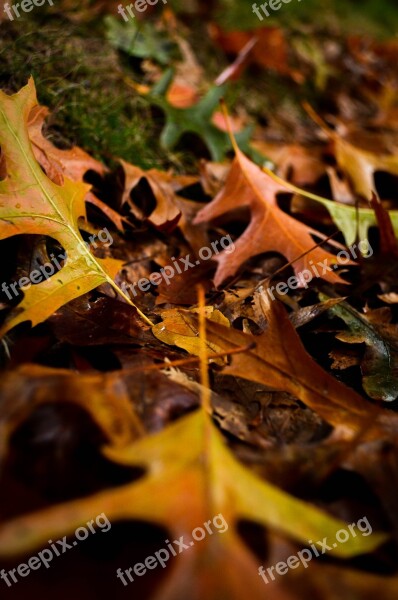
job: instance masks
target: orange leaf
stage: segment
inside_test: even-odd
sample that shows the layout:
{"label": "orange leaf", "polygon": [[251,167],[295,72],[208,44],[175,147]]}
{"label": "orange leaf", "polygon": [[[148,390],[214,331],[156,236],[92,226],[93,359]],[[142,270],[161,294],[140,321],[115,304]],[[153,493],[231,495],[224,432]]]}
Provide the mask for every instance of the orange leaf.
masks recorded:
{"label": "orange leaf", "polygon": [[[337,263],[336,257],[320,247],[314,248],[315,243],[312,235],[325,239],[325,235],[298,221],[281,210],[277,203],[277,194],[290,192],[288,185],[275,180],[247,158],[234,142],[236,156],[232,164],[225,186],[211,203],[204,207],[195,218],[194,224],[212,220],[238,208],[249,207],[251,214],[250,225],[235,243],[235,252],[222,252],[213,258],[219,263],[215,278],[215,285],[219,286],[226,279],[235,275],[241,265],[251,257],[264,252],[278,252],[285,256],[289,262],[295,261],[294,267],[300,281],[300,274],[311,267],[311,261],[327,264],[330,269],[321,276],[331,283],[346,283],[329,266]],[[335,242],[329,242],[336,247],[342,247]]]}

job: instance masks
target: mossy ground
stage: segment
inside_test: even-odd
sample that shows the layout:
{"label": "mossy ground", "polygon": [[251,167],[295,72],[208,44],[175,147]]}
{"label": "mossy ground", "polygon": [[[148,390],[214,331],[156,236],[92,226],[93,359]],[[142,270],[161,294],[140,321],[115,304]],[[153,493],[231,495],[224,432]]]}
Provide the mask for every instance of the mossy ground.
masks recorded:
{"label": "mossy ground", "polygon": [[[77,144],[96,157],[112,165],[114,160],[119,157],[145,168],[167,168],[171,166],[180,171],[194,170],[197,157],[190,146],[181,144],[174,153],[163,150],[158,142],[163,122],[162,115],[154,112],[146,98],[141,96],[126,84],[126,76],[137,76],[136,65],[120,56],[107,41],[101,15],[93,14],[93,19],[85,22],[75,21],[44,11],[36,11],[17,21],[0,24],[0,87],[9,92],[15,92],[25,83],[30,75],[34,77],[40,103],[49,106],[52,112],[48,130],[54,141],[62,145]],[[278,24],[297,31],[306,26],[314,31],[326,28],[344,34],[358,32],[390,36],[398,28],[398,15],[390,0],[371,0],[344,2],[340,0],[304,0],[300,3],[293,0],[276,14],[278,20],[267,19],[267,25]],[[300,98],[295,98],[297,87],[279,77],[268,74],[259,80],[248,73],[231,92],[229,104],[242,104],[254,118],[263,116],[265,103],[275,107],[282,103],[290,102],[293,108],[299,105]],[[190,41],[207,74],[209,85],[214,76],[222,69],[224,58],[214,48],[204,34],[205,22],[195,18],[191,23],[192,33]],[[263,26],[251,12],[252,0],[223,0],[219,3],[218,20],[223,27]],[[317,91],[310,87],[305,90],[307,98]],[[184,21],[190,26],[190,18],[186,16]],[[179,7],[177,0],[172,5]]]}
{"label": "mossy ground", "polygon": [[9,93],[17,91],[27,80],[30,75],[34,77],[39,101],[51,109],[50,131],[55,142],[63,144],[77,144],[96,157],[109,163],[117,156],[144,167],[161,166],[176,161],[152,141],[158,137],[160,124],[154,120],[150,106],[146,99],[127,86],[119,62],[119,55],[107,43],[101,30],[95,31],[84,25],[73,25],[66,21],[52,18],[45,25],[26,19],[22,24],[6,23],[1,25],[2,33],[0,44],[0,86]]}

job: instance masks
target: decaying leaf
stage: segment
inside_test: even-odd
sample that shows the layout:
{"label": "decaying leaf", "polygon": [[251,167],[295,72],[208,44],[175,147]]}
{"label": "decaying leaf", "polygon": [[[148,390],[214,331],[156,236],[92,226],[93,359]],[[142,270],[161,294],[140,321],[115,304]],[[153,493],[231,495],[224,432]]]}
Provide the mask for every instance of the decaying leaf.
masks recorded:
{"label": "decaying leaf", "polygon": [[2,403],[0,411],[0,463],[3,463],[4,458],[10,436],[35,408],[50,402],[71,402],[85,409],[91,416],[93,420],[105,434],[110,444],[123,447],[144,434],[144,429],[129,399],[126,387],[116,374],[87,374],[83,375],[60,369],[55,369],[27,364],[18,369],[12,371],[5,376],[2,382]]}
{"label": "decaying leaf", "polygon": [[[170,173],[164,172],[154,169],[147,171],[121,160],[121,162],[125,175],[125,183],[122,203],[129,203],[132,211],[139,219],[147,218],[154,226],[160,230],[168,232],[175,228],[181,216],[180,209],[176,201],[176,194],[179,190],[196,182],[196,178],[187,176],[175,176]],[[131,193],[141,180],[145,180],[148,184],[156,201],[156,208],[148,215],[144,215],[139,209],[131,200]]]}

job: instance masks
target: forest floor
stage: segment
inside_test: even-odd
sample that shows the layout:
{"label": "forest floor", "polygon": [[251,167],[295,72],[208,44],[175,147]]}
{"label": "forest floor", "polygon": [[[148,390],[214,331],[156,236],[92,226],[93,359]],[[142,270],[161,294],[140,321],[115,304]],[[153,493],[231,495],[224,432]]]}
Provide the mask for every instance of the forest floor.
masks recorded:
{"label": "forest floor", "polygon": [[0,3],[0,316],[0,598],[92,599],[137,597],[141,600],[308,600],[396,600],[398,592],[398,442],[398,10],[391,1],[273,0],[264,8],[245,0],[133,2],[55,0],[41,5],[24,0],[17,13],[10,3]]}

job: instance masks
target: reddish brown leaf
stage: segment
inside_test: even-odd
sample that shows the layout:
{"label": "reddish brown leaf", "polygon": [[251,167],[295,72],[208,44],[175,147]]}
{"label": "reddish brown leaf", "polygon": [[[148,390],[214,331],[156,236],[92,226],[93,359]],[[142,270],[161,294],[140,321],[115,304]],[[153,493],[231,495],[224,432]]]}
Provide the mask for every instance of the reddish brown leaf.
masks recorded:
{"label": "reddish brown leaf", "polygon": [[[253,256],[266,252],[278,252],[285,256],[289,262],[294,261],[294,269],[302,285],[302,272],[311,267],[311,263],[326,263],[330,269],[323,273],[323,278],[332,283],[345,283],[332,269],[337,262],[336,256],[319,247],[315,248],[314,236],[325,239],[323,234],[296,220],[281,210],[277,203],[277,194],[289,192],[289,188],[276,181],[247,158],[235,144],[236,155],[224,188],[219,193],[213,201],[199,212],[194,223],[200,223],[212,220],[238,208],[248,207],[251,212],[251,220],[249,226],[235,243],[235,252],[222,252],[213,258],[218,264],[214,285],[218,286],[229,277],[234,276],[243,263]],[[341,247],[336,242],[329,242],[336,247]]]}
{"label": "reddish brown leaf", "polygon": [[[125,176],[125,183],[122,203],[128,203],[132,211],[136,217],[142,219],[147,218],[153,226],[160,230],[169,232],[175,228],[181,217],[181,212],[175,201],[175,193],[184,187],[196,182],[196,178],[187,176],[183,177],[177,177],[170,173],[153,169],[146,171],[138,167],[121,160]],[[143,178],[146,180],[151,190],[156,201],[156,208],[147,216],[132,202],[130,194]]]}

